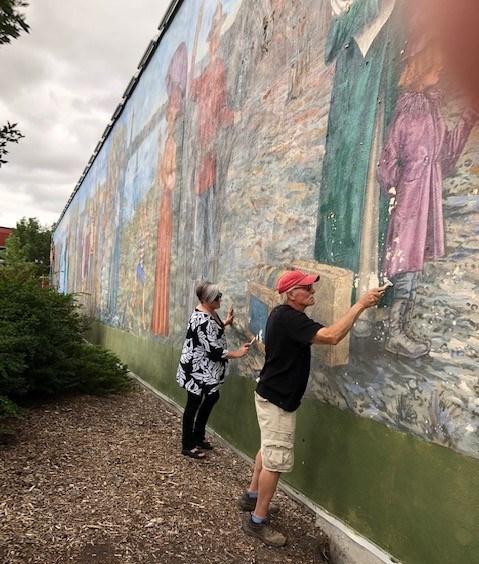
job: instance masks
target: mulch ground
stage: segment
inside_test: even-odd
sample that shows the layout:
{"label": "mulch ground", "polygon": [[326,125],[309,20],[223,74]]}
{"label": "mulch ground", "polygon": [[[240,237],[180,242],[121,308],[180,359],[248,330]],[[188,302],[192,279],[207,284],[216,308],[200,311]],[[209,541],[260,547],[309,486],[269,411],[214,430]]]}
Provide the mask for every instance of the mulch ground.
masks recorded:
{"label": "mulch ground", "polygon": [[43,404],[30,410],[26,420],[14,424],[15,433],[12,439],[0,447],[0,563],[90,563],[111,564],[164,562],[169,563],[308,563],[328,561],[328,539],[314,524],[314,515],[279,490],[275,499],[281,507],[280,513],[273,518],[274,526],[288,536],[288,544],[282,548],[271,548],[244,534],[241,528],[241,511],[234,503],[251,476],[251,467],[233,451],[216,439],[211,439],[215,446],[206,461],[195,461],[180,454],[181,415],[152,393],[139,387],[131,394],[105,397],[80,396]]}

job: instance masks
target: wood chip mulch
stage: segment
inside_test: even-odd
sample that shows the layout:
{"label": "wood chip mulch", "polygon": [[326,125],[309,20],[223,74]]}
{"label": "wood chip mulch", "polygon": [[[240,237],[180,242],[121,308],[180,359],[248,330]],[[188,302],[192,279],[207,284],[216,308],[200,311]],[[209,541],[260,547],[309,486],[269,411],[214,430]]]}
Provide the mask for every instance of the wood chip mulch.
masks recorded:
{"label": "wood chip mulch", "polygon": [[138,386],[133,393],[106,397],[78,396],[45,403],[30,410],[26,420],[14,424],[14,438],[0,446],[0,562],[7,564],[22,563],[91,563],[110,564],[139,563],[312,563],[329,561],[328,539],[314,524],[314,515],[279,490],[275,498],[282,511],[272,519],[273,524],[289,538],[284,548],[272,548],[244,534],[241,528],[241,511],[234,503],[251,476],[251,466],[215,437],[210,438],[215,447],[206,461],[197,461],[183,456],[180,451],[181,415],[151,392]]}

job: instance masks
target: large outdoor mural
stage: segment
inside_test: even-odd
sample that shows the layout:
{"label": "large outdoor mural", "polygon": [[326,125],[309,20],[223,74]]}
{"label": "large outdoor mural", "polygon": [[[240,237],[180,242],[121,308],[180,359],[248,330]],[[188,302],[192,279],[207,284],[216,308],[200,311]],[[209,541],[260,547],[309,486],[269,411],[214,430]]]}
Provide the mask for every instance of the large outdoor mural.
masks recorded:
{"label": "large outdoor mural", "polygon": [[479,301],[478,297],[479,210],[479,108],[444,71],[445,54],[412,3],[401,0],[301,0],[184,0],[54,232],[54,279],[60,291],[76,293],[89,313],[105,324],[179,350],[187,320],[195,304],[193,288],[201,278],[219,282],[225,297],[225,306],[234,303],[237,317],[230,338],[232,346],[256,336],[252,352],[236,365],[245,378],[256,378],[264,357],[262,338],[268,312],[279,300],[274,284],[284,269],[295,265],[321,275],[312,316],[325,324],[336,320],[362,291],[388,280],[393,284],[381,306],[364,316],[341,346],[315,348],[309,396],[479,458]]}

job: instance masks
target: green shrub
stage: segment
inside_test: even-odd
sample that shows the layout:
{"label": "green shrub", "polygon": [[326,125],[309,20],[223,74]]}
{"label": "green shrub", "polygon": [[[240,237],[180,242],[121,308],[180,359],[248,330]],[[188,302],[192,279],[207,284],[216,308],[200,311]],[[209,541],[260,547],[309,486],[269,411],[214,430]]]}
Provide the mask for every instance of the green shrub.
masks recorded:
{"label": "green shrub", "polygon": [[7,419],[18,418],[16,419],[22,418],[23,414],[23,410],[18,407],[15,403],[4,396],[0,396],[0,436],[3,434],[10,434],[11,430],[7,427],[3,426],[2,421]]}
{"label": "green shrub", "polygon": [[48,396],[76,392],[99,394],[122,392],[131,389],[131,381],[127,375],[127,369],[116,356],[100,347],[91,346],[84,341],[85,320],[72,295],[59,294],[51,287],[42,287],[41,282],[24,270],[16,270],[3,267],[0,271],[0,395],[14,401],[23,396]]}
{"label": "green shrub", "polygon": [[126,365],[122,364],[117,356],[113,353],[97,345],[93,345],[83,342],[78,355],[75,359],[72,359],[70,365],[78,376],[77,383],[77,389],[82,392],[92,394],[102,395],[110,393],[126,392],[132,390],[132,381],[128,374],[128,369]]}

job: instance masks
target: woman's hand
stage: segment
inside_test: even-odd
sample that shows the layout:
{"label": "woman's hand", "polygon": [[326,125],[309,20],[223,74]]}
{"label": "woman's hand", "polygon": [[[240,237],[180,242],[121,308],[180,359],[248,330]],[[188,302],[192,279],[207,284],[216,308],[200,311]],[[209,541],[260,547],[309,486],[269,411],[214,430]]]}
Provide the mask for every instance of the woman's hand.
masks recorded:
{"label": "woman's hand", "polygon": [[229,351],[226,357],[224,358],[229,359],[233,359],[240,358],[244,356],[248,353],[250,347],[250,343],[246,343],[243,345],[238,349],[234,351]]}
{"label": "woman's hand", "polygon": [[234,317],[234,308],[232,304],[228,310],[227,315],[225,322],[225,325],[231,325],[233,321]]}
{"label": "woman's hand", "polygon": [[246,343],[240,347],[236,352],[237,356],[237,358],[240,358],[244,356],[248,353],[250,347],[250,343]]}

